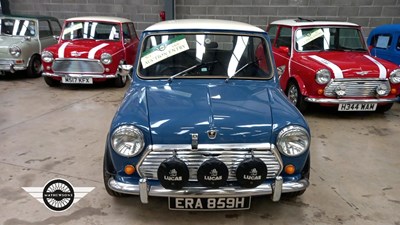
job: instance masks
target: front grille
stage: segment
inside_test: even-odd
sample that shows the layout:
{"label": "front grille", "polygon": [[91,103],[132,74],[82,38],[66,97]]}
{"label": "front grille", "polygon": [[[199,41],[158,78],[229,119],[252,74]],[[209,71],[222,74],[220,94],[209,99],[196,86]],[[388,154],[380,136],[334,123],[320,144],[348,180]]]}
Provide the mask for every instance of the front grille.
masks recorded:
{"label": "front grille", "polygon": [[336,97],[335,90],[338,86],[344,86],[346,91],[346,93],[345,97],[375,97],[376,95],[376,89],[379,85],[383,84],[386,85],[388,90],[390,90],[390,84],[388,80],[386,79],[335,79],[330,82],[326,87],[324,92],[325,96],[332,97]]}
{"label": "front grille", "polygon": [[197,181],[197,173],[198,169],[203,162],[211,158],[215,158],[225,163],[229,170],[228,181],[237,181],[235,173],[238,166],[244,159],[251,158],[251,151],[253,151],[254,156],[259,158],[266,164],[268,172],[267,179],[275,178],[281,171],[282,165],[281,167],[280,158],[278,160],[276,151],[268,148],[262,149],[247,149],[242,147],[219,150],[201,149],[199,144],[199,150],[192,150],[189,148],[169,148],[148,148],[137,166],[140,175],[149,179],[157,180],[157,171],[160,164],[165,160],[173,156],[175,150],[178,158],[185,162],[189,169],[189,181]]}
{"label": "front grille", "polygon": [[55,73],[77,73],[96,74],[101,74],[104,72],[104,68],[100,61],[99,60],[79,59],[58,59],[54,61],[53,66],[52,68]]}

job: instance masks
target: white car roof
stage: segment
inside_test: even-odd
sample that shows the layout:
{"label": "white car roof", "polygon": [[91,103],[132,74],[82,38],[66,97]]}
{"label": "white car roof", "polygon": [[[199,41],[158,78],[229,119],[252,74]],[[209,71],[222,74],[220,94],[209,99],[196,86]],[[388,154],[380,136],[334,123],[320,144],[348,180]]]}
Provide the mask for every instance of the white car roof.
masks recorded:
{"label": "white car roof", "polygon": [[216,30],[231,30],[237,31],[260,32],[264,32],[263,30],[255,26],[248,24],[240,22],[234,21],[221,20],[207,19],[181,19],[179,20],[170,20],[157,23],[145,29],[145,31],[152,31],[175,30],[184,30],[193,29]]}
{"label": "white car roof", "polygon": [[271,23],[272,24],[284,25],[291,26],[324,26],[329,25],[348,26],[360,26],[356,24],[348,22],[330,21],[317,21],[319,20],[314,21],[304,20],[287,19],[285,19],[287,20],[278,20]]}
{"label": "white car roof", "polygon": [[131,20],[124,18],[116,17],[98,16],[87,16],[83,17],[75,17],[67,19],[66,21],[95,21],[110,22],[119,23],[132,22]]}

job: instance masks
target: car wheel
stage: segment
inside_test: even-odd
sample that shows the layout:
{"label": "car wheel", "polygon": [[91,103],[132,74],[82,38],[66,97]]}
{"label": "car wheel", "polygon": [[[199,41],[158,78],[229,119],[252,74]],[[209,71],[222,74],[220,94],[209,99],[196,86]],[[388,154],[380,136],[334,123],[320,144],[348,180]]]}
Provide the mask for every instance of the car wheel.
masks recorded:
{"label": "car wheel", "polygon": [[55,87],[60,85],[60,81],[53,79],[50,77],[44,76],[44,79],[47,85],[51,87]]}
{"label": "car wheel", "polygon": [[393,105],[393,103],[389,103],[384,105],[378,106],[377,107],[376,112],[383,113],[391,109]]}
{"label": "car wheel", "polygon": [[40,57],[36,55],[33,55],[29,63],[29,65],[27,69],[27,76],[32,78],[39,77],[40,77],[42,72],[41,70],[41,66],[42,66]]}
{"label": "car wheel", "polygon": [[114,86],[120,88],[126,87],[125,86],[127,82],[127,76],[122,76],[118,75],[116,79],[115,77],[114,84]]}
{"label": "car wheel", "polygon": [[305,112],[307,108],[307,102],[305,102],[304,97],[301,93],[299,87],[295,81],[290,81],[287,88],[287,93],[286,93],[289,100],[294,105],[302,112]]}
{"label": "car wheel", "polygon": [[127,197],[130,195],[126,194],[120,193],[113,190],[108,186],[108,180],[112,177],[108,170],[107,169],[108,159],[107,154],[104,155],[103,168],[103,179],[105,187],[106,190],[109,195],[116,197]]}
{"label": "car wheel", "polygon": [[[307,159],[306,163],[301,174],[301,179],[309,179],[310,177],[310,155]],[[299,191],[295,192],[285,193],[282,194],[282,197],[287,199],[289,198],[293,198],[302,195],[307,190],[306,189]]]}

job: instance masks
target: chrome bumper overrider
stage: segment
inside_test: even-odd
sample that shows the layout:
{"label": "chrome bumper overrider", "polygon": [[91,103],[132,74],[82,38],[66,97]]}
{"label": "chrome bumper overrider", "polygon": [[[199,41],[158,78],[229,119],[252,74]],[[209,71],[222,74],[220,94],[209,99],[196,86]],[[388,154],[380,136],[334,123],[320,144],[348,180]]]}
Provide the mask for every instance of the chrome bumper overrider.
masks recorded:
{"label": "chrome bumper overrider", "polygon": [[282,193],[286,193],[300,191],[306,189],[309,185],[308,179],[302,179],[296,182],[283,182],[282,176],[277,176],[275,182],[272,184],[262,184],[254,188],[230,187],[223,187],[216,189],[211,189],[204,187],[188,187],[181,190],[174,190],[166,189],[161,186],[151,186],[147,184],[147,179],[140,179],[139,185],[125,183],[117,181],[113,178],[110,178],[107,185],[113,190],[120,193],[139,195],[142,203],[148,203],[148,196],[165,197],[242,197],[249,196],[272,195],[272,201],[279,201]]}
{"label": "chrome bumper overrider", "polygon": [[68,77],[85,78],[108,78],[106,79],[115,78],[117,77],[117,74],[110,74],[106,75],[102,74],[57,74],[45,72],[42,73],[43,76],[56,77],[63,77],[68,76]]}
{"label": "chrome bumper overrider", "polygon": [[389,103],[396,102],[397,98],[376,99],[335,99],[317,98],[310,98],[306,97],[305,99],[307,102],[316,103],[334,104],[349,103],[347,104],[366,103]]}

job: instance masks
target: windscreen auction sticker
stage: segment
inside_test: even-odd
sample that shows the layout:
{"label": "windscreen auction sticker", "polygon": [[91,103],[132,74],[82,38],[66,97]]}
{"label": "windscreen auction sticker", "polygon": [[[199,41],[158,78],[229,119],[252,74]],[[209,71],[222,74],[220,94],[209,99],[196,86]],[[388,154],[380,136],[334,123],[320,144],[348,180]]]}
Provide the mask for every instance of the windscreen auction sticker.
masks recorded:
{"label": "windscreen auction sticker", "polygon": [[184,36],[185,35],[180,35],[163,43],[162,43],[147,50],[142,54],[141,61],[143,68],[144,69],[152,65],[165,59],[185,51],[189,49],[189,47],[187,41]]}
{"label": "windscreen auction sticker", "polygon": [[298,39],[297,42],[298,46],[302,47],[303,46],[308,43],[324,35],[324,31],[323,33],[322,29],[317,29],[305,35]]}

